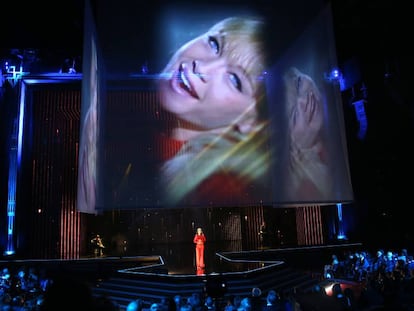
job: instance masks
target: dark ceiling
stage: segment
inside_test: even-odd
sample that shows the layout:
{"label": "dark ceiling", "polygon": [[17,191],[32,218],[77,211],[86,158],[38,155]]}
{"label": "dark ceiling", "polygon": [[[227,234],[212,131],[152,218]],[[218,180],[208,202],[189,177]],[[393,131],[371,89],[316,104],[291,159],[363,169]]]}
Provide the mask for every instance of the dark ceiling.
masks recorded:
{"label": "dark ceiling", "polygon": [[[386,0],[382,1],[370,0],[359,1],[355,0],[294,0],[304,4],[300,7],[304,10],[309,10],[310,3],[331,3],[332,7],[339,64],[353,57],[357,57],[376,70],[396,74],[405,74],[405,63],[412,63],[412,51],[411,44],[404,39],[404,35],[411,28],[407,16],[409,12],[407,2]],[[36,1],[16,1],[3,4],[2,25],[2,37],[0,47],[0,60],[20,52],[12,49],[19,49],[30,53],[35,51],[38,61],[51,65],[60,64],[66,58],[81,57],[82,53],[84,0],[67,0],[54,2]],[[265,5],[278,8],[276,5],[285,6],[287,2],[268,0],[259,0],[254,2],[261,2]],[[217,2],[230,3],[248,3],[250,0],[226,0]],[[155,6],[163,0],[153,0]]]}

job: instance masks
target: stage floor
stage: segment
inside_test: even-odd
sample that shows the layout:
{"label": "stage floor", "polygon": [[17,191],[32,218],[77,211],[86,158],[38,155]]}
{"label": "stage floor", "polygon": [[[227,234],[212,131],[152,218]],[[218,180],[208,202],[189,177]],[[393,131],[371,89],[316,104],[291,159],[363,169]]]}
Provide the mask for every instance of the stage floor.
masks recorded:
{"label": "stage floor", "polygon": [[[192,275],[197,274],[194,257],[194,247],[190,247],[169,245],[163,248],[154,248],[145,253],[129,256],[121,256],[105,255],[101,257],[87,256],[82,258],[69,260],[61,259],[26,259],[0,260],[0,266],[8,265],[23,266],[37,266],[48,265],[53,271],[63,271],[70,270],[86,272],[94,277],[98,274],[108,274],[118,270],[127,269],[173,275]],[[355,250],[361,248],[361,243],[303,247],[289,247],[274,249],[263,249],[244,251],[229,251],[225,252],[217,251],[212,247],[206,248],[205,257],[206,266],[204,274],[236,272],[258,269],[271,265],[279,265],[284,264],[305,271],[322,272],[325,264],[330,262],[332,253],[338,254],[350,250]]]}

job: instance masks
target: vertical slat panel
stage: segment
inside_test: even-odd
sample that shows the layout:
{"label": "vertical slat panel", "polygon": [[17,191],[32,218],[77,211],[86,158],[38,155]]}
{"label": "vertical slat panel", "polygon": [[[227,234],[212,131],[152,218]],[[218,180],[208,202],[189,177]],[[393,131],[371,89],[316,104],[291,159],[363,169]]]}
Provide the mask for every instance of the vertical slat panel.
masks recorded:
{"label": "vertical slat panel", "polygon": [[313,206],[296,207],[297,237],[298,245],[322,245],[324,242],[323,230],[322,221],[321,208],[318,204]]}
{"label": "vertical slat panel", "polygon": [[30,257],[37,258],[59,258],[66,259],[79,258],[81,246],[80,241],[80,234],[81,216],[76,210],[77,158],[79,135],[79,122],[81,98],[81,87],[67,88],[63,82],[59,88],[47,85],[35,88],[32,93],[32,115],[31,130],[32,138],[31,199],[33,203],[31,213],[34,217],[30,218]]}

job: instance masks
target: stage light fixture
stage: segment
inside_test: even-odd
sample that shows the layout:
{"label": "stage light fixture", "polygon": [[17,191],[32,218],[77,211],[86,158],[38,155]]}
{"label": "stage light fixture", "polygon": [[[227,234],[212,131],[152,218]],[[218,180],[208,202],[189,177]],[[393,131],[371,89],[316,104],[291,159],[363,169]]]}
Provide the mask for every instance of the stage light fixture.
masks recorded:
{"label": "stage light fixture", "polygon": [[330,72],[324,74],[324,76],[325,80],[332,83],[336,83],[340,86],[340,90],[342,91],[345,90],[345,80],[342,71],[337,68],[333,68]]}

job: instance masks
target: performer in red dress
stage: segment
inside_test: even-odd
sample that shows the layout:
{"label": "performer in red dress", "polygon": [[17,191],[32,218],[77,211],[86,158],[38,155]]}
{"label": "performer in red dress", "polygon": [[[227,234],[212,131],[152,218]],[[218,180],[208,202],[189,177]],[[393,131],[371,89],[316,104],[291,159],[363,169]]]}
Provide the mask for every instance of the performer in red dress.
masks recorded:
{"label": "performer in red dress", "polygon": [[203,274],[205,266],[204,261],[204,245],[206,241],[206,238],[201,227],[199,227],[193,239],[194,244],[196,245],[196,260],[197,274]]}

